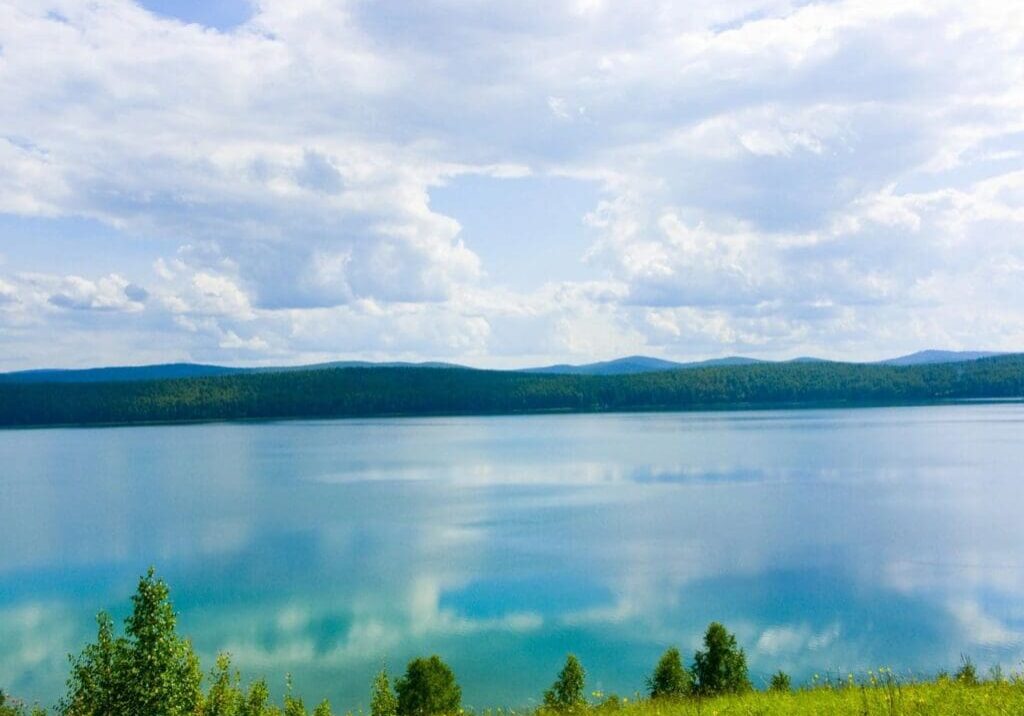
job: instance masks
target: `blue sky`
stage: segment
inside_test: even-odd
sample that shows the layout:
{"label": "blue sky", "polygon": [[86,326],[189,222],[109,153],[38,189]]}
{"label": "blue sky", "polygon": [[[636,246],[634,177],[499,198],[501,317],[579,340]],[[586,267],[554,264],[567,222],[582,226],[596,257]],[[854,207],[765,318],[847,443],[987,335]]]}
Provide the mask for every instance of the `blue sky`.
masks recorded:
{"label": "blue sky", "polygon": [[731,354],[873,359],[928,347],[1021,350],[1024,344],[1024,15],[1011,3],[732,0],[710,3],[555,1],[181,0],[6,0],[0,11],[0,369],[195,360],[237,364],[282,364],[346,358],[455,361],[497,367],[560,361],[580,362],[636,353],[688,360]]}

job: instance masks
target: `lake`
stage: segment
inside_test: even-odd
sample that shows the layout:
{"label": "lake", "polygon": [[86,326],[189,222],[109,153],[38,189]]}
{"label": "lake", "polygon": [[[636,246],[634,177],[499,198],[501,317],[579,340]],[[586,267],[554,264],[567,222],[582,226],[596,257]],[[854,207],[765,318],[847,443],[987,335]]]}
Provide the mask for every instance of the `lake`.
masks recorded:
{"label": "lake", "polygon": [[0,431],[0,687],[50,704],[62,693],[68,654],[94,636],[94,612],[106,608],[122,619],[139,575],[152,563],[170,584],[180,623],[209,668],[217,650],[229,650],[245,675],[266,675],[279,698],[287,671],[308,703],[328,696],[340,710],[367,706],[371,675],[384,663],[399,673],[412,655],[439,653],[456,669],[468,707],[530,705],[551,682],[568,651],[576,652],[588,671],[588,689],[632,696],[667,645],[678,645],[691,656],[708,621],[721,620],[746,648],[755,684],[780,667],[797,678],[889,666],[906,674],[956,668],[963,653],[980,664],[1019,667],[1024,651],[1024,407],[1019,403],[873,409],[354,420]]}

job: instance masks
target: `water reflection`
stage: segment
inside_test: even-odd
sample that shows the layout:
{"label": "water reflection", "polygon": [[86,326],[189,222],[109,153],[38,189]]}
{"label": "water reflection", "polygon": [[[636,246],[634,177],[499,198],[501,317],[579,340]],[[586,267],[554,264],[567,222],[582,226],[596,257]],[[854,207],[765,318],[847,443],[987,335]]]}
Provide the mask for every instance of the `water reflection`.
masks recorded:
{"label": "water reflection", "polygon": [[439,651],[455,666],[470,705],[527,704],[546,686],[569,648],[581,655],[596,688],[628,694],[636,690],[661,650],[672,643],[692,652],[707,621],[719,618],[739,634],[757,678],[781,667],[801,678],[812,672],[860,670],[885,664],[924,672],[957,664],[961,651],[1014,668],[1024,653],[1024,531],[1019,466],[1024,456],[1024,410],[1012,404],[879,410],[356,421],[0,432],[0,684],[29,697],[52,701],[66,676],[65,654],[90,636],[92,612],[103,607],[122,615],[137,575],[154,562],[173,585],[181,623],[209,665],[216,650],[229,649],[247,674],[266,674],[279,685],[290,671],[300,691],[348,708],[366,704],[370,675],[385,660],[397,669],[413,654]]}

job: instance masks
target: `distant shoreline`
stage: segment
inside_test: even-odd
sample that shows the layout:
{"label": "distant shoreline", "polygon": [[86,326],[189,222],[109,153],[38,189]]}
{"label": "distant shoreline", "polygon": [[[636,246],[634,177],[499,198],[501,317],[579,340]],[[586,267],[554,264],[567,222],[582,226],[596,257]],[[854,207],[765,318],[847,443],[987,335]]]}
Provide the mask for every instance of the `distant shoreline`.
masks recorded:
{"label": "distant shoreline", "polygon": [[959,363],[907,366],[825,363],[762,364],[707,367],[616,376],[545,374],[451,368],[355,367],[135,381],[68,383],[0,383],[0,428],[89,427],[339,419],[666,412],[708,412],[758,410],[792,410],[1008,402],[1024,400],[1024,356],[1014,355]]}
{"label": "distant shoreline", "polygon": [[0,424],[0,432],[7,431],[62,429],[107,429],[131,427],[165,427],[180,426],[282,424],[317,421],[321,422],[374,420],[391,421],[411,420],[421,418],[473,418],[624,415],[766,412],[823,410],[933,407],[967,405],[1024,404],[1024,395],[1012,397],[940,399],[911,402],[871,402],[857,401],[826,403],[806,403],[699,405],[684,407],[643,406],[630,408],[581,410],[571,409],[532,410],[513,412],[477,412],[407,413],[325,416],[316,415],[306,416],[188,419],[98,423],[49,423],[14,425]]}

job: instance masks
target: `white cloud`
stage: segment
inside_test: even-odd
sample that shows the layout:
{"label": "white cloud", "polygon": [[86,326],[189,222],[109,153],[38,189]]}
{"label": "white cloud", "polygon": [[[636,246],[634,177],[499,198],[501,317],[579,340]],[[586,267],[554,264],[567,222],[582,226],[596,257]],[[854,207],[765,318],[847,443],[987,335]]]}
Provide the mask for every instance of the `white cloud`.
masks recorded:
{"label": "white cloud", "polygon": [[93,281],[74,275],[64,277],[49,298],[50,303],[61,308],[77,310],[119,311],[141,311],[147,296],[146,290],[132,284],[118,274],[112,274]]}
{"label": "white cloud", "polygon": [[[337,357],[444,358],[488,363],[600,358],[623,352],[650,352],[681,357],[747,351],[769,357],[813,353],[861,359],[928,346],[1022,348],[1024,185],[1018,159],[1024,151],[1024,31],[1019,14],[999,0],[976,3],[844,0],[795,5],[783,0],[736,0],[699,8],[640,2],[627,12],[604,2],[423,4],[409,23],[396,22],[386,7],[351,2],[258,2],[252,20],[228,33],[154,16],[128,0],[16,2],[1,6],[0,212],[9,217],[82,218],[100,222],[149,250],[154,269],[143,273],[94,238],[96,264],[87,271],[58,260],[44,272],[13,251],[0,276],[0,314],[17,366],[27,368],[55,320],[74,342],[101,331],[108,346],[92,358],[127,349],[119,362],[141,359],[154,336],[181,357],[288,361]],[[488,263],[487,236],[464,236],[457,207],[446,216],[432,206],[430,191],[457,176],[541,177],[551,175],[600,181],[603,198],[584,218],[592,246],[580,252],[590,274],[527,292],[508,289],[501,264]],[[23,231],[0,239],[24,244]],[[510,221],[506,206],[492,220]]]}
{"label": "white cloud", "polygon": [[787,656],[809,651],[815,651],[827,648],[839,639],[842,630],[838,623],[834,623],[818,631],[806,624],[772,626],[763,630],[758,638],[755,648],[759,654],[775,657],[782,655]]}

